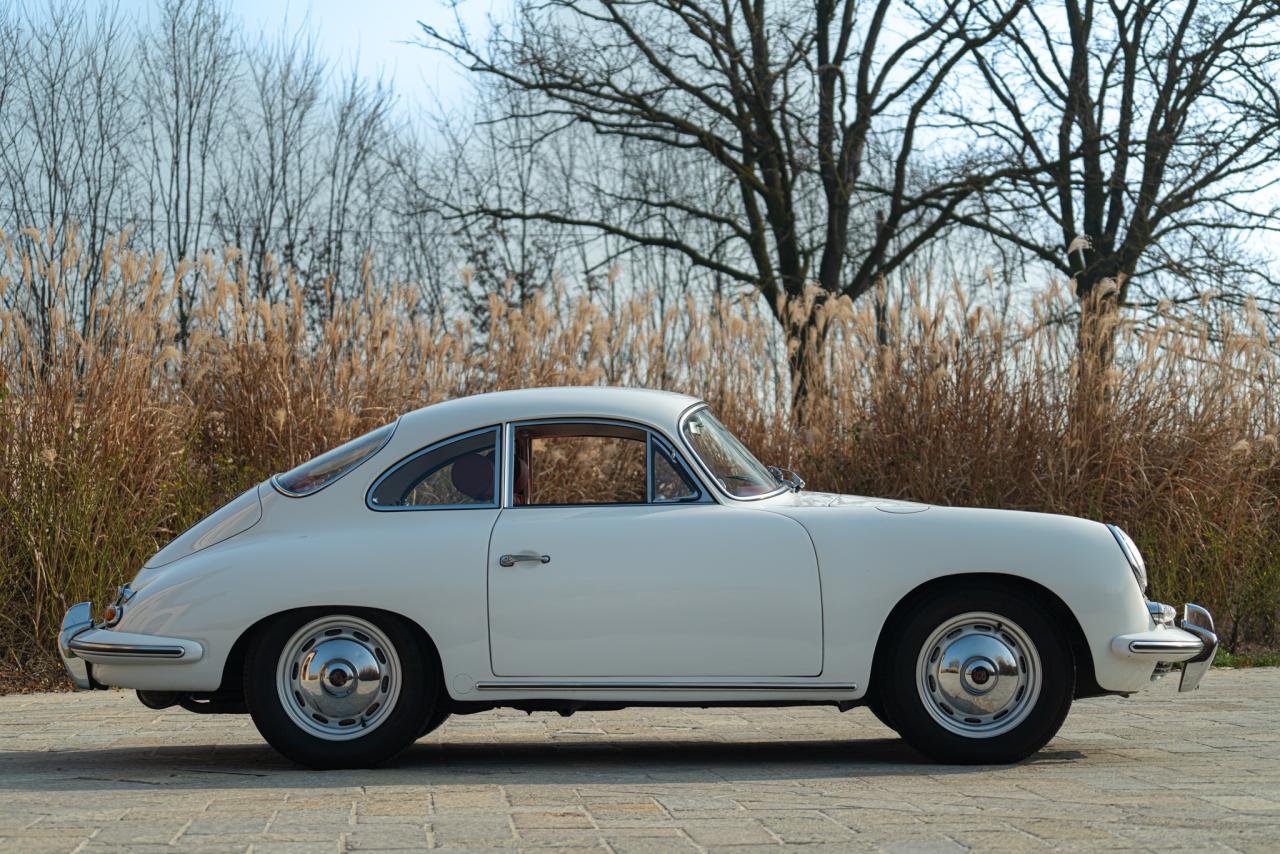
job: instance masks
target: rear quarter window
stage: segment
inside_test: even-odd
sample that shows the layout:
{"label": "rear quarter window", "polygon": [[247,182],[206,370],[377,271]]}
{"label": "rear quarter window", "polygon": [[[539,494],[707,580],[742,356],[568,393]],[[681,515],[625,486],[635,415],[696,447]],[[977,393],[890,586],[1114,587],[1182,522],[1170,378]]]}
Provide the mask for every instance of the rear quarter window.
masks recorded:
{"label": "rear quarter window", "polygon": [[500,428],[495,426],[439,443],[420,450],[383,473],[370,489],[367,502],[371,509],[496,507],[500,480],[499,459]]}
{"label": "rear quarter window", "polygon": [[357,467],[370,458],[387,443],[397,423],[393,422],[363,435],[272,478],[273,485],[281,492],[292,497],[299,497],[312,494],[329,485]]}

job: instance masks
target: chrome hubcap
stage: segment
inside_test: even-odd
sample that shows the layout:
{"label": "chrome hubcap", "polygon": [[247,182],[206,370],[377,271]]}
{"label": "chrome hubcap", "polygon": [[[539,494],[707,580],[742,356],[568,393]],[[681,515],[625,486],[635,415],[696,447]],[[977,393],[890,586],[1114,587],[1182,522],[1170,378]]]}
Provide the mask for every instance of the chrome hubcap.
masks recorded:
{"label": "chrome hubcap", "polygon": [[379,628],[365,620],[350,615],[332,615],[315,620],[299,629],[286,644],[278,666],[277,683],[281,703],[294,722],[308,733],[327,740],[347,740],[365,735],[383,722],[393,709],[400,692],[400,662],[394,647]]}
{"label": "chrome hubcap", "polygon": [[1008,732],[1020,724],[1033,709],[1041,687],[1039,656],[1028,635],[1017,624],[996,614],[972,612],[957,616],[937,628],[922,647],[917,666],[917,681],[920,698],[932,718],[949,731],[966,737],[985,738]]}

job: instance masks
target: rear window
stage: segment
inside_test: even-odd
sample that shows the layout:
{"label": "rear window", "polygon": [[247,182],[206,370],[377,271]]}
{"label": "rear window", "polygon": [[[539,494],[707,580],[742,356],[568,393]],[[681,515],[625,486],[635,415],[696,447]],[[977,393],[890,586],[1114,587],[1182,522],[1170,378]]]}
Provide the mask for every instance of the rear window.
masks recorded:
{"label": "rear window", "polygon": [[374,430],[310,460],[284,473],[273,476],[272,481],[276,488],[287,495],[298,497],[312,494],[335,481],[374,455],[387,441],[394,430],[395,421]]}

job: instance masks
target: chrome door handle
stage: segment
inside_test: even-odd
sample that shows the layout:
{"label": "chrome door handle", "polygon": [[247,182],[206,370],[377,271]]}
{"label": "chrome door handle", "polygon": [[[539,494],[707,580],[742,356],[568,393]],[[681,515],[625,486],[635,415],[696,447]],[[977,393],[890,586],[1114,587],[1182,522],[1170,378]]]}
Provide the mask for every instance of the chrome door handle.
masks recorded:
{"label": "chrome door handle", "polygon": [[530,553],[525,554],[504,554],[499,557],[499,564],[503,567],[512,567],[518,562],[528,562],[535,561],[544,564],[549,563],[551,559],[549,555],[541,555]]}

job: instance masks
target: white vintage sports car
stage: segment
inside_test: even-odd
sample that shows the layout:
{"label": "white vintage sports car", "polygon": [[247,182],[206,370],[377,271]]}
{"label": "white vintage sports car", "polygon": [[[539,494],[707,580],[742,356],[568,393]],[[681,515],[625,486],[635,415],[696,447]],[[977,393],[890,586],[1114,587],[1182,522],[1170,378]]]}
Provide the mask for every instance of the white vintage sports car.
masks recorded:
{"label": "white vintage sports car", "polygon": [[795,473],[764,466],[695,398],[663,392],[606,388],[558,388],[493,393],[427,406],[255,487],[203,520],[157,553],[96,619],[87,601],[68,610],[58,644],[67,669],[80,688],[132,687],[146,706],[209,713],[248,711],[267,742],[295,761],[315,767],[365,766],[388,759],[453,715],[504,707],[565,714],[630,706],[865,705],[922,753],[943,762],[1016,762],[1044,746],[1059,729],[1074,697],[1132,693],[1181,662],[1181,690],[1195,689],[1218,645],[1209,613],[1189,603],[1182,612],[1147,600],[1144,563],[1132,541],[1115,526],[1055,515],[956,508],[806,491]]}

